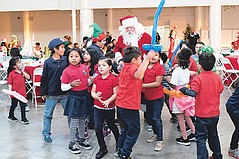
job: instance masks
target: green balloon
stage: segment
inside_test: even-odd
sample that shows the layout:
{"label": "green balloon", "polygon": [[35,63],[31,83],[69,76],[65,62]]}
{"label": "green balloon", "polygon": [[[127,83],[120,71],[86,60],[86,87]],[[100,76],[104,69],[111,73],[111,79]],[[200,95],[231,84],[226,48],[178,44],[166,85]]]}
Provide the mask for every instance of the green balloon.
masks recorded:
{"label": "green balloon", "polygon": [[206,45],[202,46],[199,50],[200,55],[201,53],[205,52],[213,54],[214,53],[214,49],[210,46],[209,45]]}

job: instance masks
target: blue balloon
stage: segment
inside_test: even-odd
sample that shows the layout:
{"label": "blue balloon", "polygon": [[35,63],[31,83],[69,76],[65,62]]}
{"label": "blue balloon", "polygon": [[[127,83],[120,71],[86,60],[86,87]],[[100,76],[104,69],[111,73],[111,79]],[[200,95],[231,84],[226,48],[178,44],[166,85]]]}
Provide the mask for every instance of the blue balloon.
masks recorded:
{"label": "blue balloon", "polygon": [[173,54],[169,62],[168,61],[168,65],[171,69],[172,65],[172,62],[175,56],[179,49],[181,44],[183,41],[184,40],[180,40],[180,42],[179,43],[175,49]]}
{"label": "blue balloon", "polygon": [[158,23],[158,20],[164,4],[165,2],[165,0],[162,0],[159,5],[155,14],[154,21],[153,29],[152,32],[152,36],[151,45],[147,44],[145,44],[142,46],[144,50],[149,51],[149,50],[153,50],[158,52],[162,50],[162,46],[158,44],[156,44],[156,35]]}

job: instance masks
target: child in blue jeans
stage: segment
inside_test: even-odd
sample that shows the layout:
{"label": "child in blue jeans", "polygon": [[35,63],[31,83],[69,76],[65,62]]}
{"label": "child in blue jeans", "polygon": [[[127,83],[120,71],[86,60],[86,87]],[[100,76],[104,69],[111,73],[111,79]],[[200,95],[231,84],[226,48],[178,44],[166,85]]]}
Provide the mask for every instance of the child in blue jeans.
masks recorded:
{"label": "child in blue jeans", "polygon": [[164,98],[163,100],[164,94],[162,84],[161,84],[164,73],[165,75],[164,67],[159,63],[160,55],[158,52],[155,52],[155,56],[154,57],[150,62],[145,72],[145,74],[143,80],[143,85],[146,102],[146,106],[149,111],[147,112],[149,116],[148,122],[150,122],[148,124],[152,125],[154,135],[150,137],[147,141],[147,142],[152,143],[156,141],[154,148],[155,151],[160,151],[164,147],[163,136],[163,128],[161,116],[162,108],[163,108]]}
{"label": "child in blue jeans", "polygon": [[[195,76],[191,83],[191,88],[190,90],[186,87],[181,88],[180,90],[183,94],[191,96],[196,97],[195,106],[195,110],[196,120],[195,124],[196,134],[195,134],[197,145],[197,159],[208,159],[209,157],[206,145],[206,141],[208,138],[208,143],[210,148],[213,153],[210,159],[222,159],[222,155],[221,150],[220,143],[218,135],[217,126],[219,119],[220,112],[219,108],[220,104],[220,95],[223,91],[224,88],[220,78],[217,74],[212,71],[216,60],[213,54],[205,52],[199,55],[199,64],[198,66],[201,72],[200,74]],[[214,95],[210,97],[207,95]]]}

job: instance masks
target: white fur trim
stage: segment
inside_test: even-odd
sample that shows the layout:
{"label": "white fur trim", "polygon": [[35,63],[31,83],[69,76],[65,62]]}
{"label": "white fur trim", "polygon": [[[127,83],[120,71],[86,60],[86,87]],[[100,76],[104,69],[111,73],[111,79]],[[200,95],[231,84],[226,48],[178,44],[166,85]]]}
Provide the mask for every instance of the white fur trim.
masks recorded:
{"label": "white fur trim", "polygon": [[138,24],[138,21],[136,17],[132,17],[134,18],[128,18],[122,21],[122,26],[126,27],[130,26],[134,26]]}
{"label": "white fur trim", "polygon": [[116,52],[115,55],[115,61],[118,65],[119,60],[123,58],[122,54],[120,52]]}

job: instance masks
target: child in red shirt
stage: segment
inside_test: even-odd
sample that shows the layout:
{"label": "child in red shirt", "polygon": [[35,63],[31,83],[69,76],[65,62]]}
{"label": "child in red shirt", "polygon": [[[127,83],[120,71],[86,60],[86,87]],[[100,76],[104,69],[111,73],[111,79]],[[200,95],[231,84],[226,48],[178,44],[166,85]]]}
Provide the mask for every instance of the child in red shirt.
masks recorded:
{"label": "child in red shirt", "polygon": [[105,141],[104,142],[104,137],[102,129],[103,129],[104,122],[105,120],[107,124],[111,131],[113,132],[116,142],[117,143],[119,136],[119,131],[116,125],[115,124],[115,103],[116,95],[118,88],[118,79],[111,73],[112,67],[112,60],[106,57],[101,57],[98,63],[98,68],[100,75],[99,75],[94,79],[94,83],[92,89],[91,94],[94,99],[94,123],[95,131],[98,142],[100,149],[97,154],[95,158],[102,158],[108,152]]}
{"label": "child in red shirt", "polygon": [[144,59],[141,64],[141,53],[139,48],[135,47],[126,47],[124,50],[124,65],[119,75],[119,87],[116,100],[116,106],[118,107],[118,111],[123,123],[123,127],[117,145],[119,149],[119,154],[121,159],[127,158],[128,159],[133,147],[136,142],[140,132],[140,119],[139,114],[142,85],[142,80],[150,60],[155,56],[155,52],[151,50]]}
{"label": "child in red shirt", "polygon": [[68,101],[64,109],[64,115],[68,116],[70,119],[70,138],[69,151],[75,154],[79,154],[81,152],[79,147],[78,146],[75,142],[75,138],[77,127],[79,131],[79,146],[84,148],[87,149],[91,149],[91,145],[88,144],[84,138],[85,126],[85,119],[87,115],[87,107],[86,100],[88,85],[89,74],[88,69],[85,65],[80,63],[83,58],[81,52],[78,52],[78,50],[73,48],[69,50],[69,56],[68,58],[70,65],[63,71],[62,76],[62,82],[61,87],[62,91],[68,91],[67,93],[68,97]]}
{"label": "child in red shirt", "polygon": [[[10,61],[9,60],[8,75],[8,82],[9,88],[11,91],[15,91],[19,93],[21,95],[25,97],[26,97],[26,91],[25,82],[25,78],[30,79],[30,76],[26,73],[23,71],[21,71],[21,61],[20,57],[12,57]],[[26,117],[26,113],[25,108],[27,105],[19,100],[11,96],[11,106],[9,112],[8,120],[11,121],[16,122],[18,121],[16,117],[14,115],[14,111],[18,104],[18,102],[20,103],[21,113],[21,123],[26,124],[24,125],[29,124],[29,122]]]}
{"label": "child in red shirt", "polygon": [[[224,88],[220,78],[217,74],[212,71],[216,60],[213,54],[204,52],[206,53],[199,55],[199,68],[201,72],[199,75],[196,75],[191,83],[191,89],[184,87],[180,89],[182,93],[196,98],[195,105],[195,110],[196,120],[195,125],[196,131],[196,135],[195,135],[197,143],[197,158],[209,158],[208,152],[206,146],[206,141],[208,137],[209,146],[213,153],[211,158],[218,159],[222,159],[222,155],[221,150],[220,143],[218,135],[217,126],[219,119],[220,112],[219,108],[220,104],[220,95],[223,91]],[[209,97],[208,95],[214,95]]]}
{"label": "child in red shirt", "polygon": [[160,151],[164,147],[163,138],[163,129],[161,115],[162,110],[164,101],[163,96],[164,98],[164,94],[162,84],[161,84],[164,73],[165,75],[164,67],[159,63],[160,55],[158,52],[155,52],[155,56],[151,61],[150,59],[150,63],[146,69],[143,81],[143,85],[146,102],[146,110],[149,116],[149,124],[153,126],[153,133],[155,134],[146,141],[150,143],[157,141],[154,148],[155,151]]}

